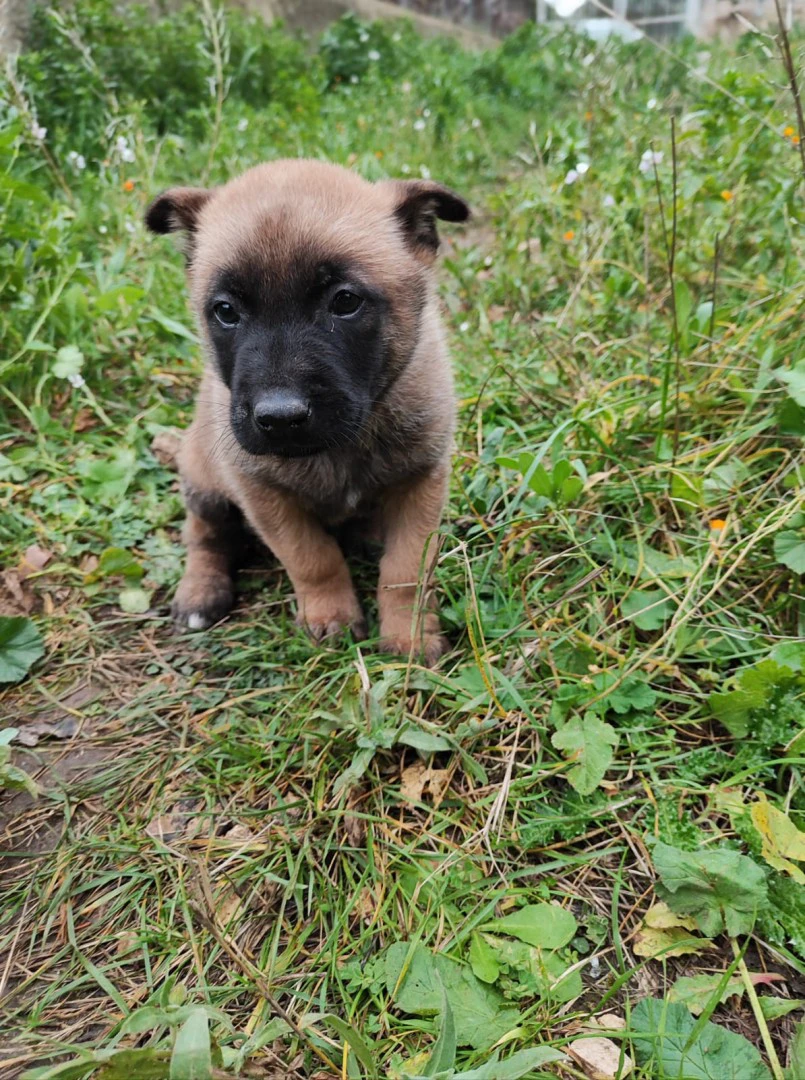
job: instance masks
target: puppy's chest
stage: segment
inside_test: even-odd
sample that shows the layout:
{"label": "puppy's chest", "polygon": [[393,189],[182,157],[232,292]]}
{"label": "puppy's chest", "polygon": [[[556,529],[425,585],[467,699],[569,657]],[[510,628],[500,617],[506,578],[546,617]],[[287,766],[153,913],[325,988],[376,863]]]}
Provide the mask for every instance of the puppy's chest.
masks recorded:
{"label": "puppy's chest", "polygon": [[384,489],[401,480],[396,470],[384,469],[371,461],[332,460],[317,462],[317,469],[294,491],[301,503],[326,525],[338,525],[351,518],[369,513],[375,509]]}

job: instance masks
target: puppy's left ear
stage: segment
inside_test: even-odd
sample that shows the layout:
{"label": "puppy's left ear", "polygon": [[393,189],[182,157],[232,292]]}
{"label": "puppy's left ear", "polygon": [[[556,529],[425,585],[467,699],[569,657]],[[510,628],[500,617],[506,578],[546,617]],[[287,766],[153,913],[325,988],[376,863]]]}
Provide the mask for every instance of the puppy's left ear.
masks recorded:
{"label": "puppy's left ear", "polygon": [[394,202],[394,214],[403,229],[407,239],[419,254],[430,259],[434,258],[439,245],[439,239],[436,224],[436,218],[452,222],[464,222],[470,217],[470,208],[462,198],[448,188],[430,180],[388,181]]}
{"label": "puppy's left ear", "polygon": [[178,187],[164,192],[151,203],[145,214],[145,223],[153,233],[163,234],[179,231],[191,234],[195,231],[199,215],[202,209],[212,196],[212,192],[200,188]]}

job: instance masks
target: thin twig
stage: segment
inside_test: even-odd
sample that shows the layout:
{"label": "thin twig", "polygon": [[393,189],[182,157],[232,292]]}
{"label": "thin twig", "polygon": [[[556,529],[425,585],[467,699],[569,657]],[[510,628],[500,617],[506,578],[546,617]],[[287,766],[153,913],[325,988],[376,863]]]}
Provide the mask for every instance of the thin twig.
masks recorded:
{"label": "thin twig", "polygon": [[779,0],[775,0],[775,5],[780,33],[780,39],[778,43],[792,96],[794,101],[797,118],[799,148],[803,178],[805,178],[805,121],[796,71],[791,51],[789,35],[784,20]]}

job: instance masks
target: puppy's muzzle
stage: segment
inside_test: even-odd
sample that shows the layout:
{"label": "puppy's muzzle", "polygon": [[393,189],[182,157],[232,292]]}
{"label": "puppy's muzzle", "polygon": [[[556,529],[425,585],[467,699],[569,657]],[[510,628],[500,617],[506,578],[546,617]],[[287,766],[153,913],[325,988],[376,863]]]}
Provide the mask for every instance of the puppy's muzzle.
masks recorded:
{"label": "puppy's muzzle", "polygon": [[275,436],[293,435],[302,436],[310,421],[312,410],[310,402],[290,390],[274,390],[263,395],[253,404],[252,411],[254,423],[262,432]]}

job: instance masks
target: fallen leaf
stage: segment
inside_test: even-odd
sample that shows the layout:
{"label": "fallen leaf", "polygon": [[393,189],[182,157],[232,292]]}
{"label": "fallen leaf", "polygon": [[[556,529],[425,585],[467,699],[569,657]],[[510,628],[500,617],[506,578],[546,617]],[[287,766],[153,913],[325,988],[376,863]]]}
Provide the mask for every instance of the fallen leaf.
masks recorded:
{"label": "fallen leaf", "polygon": [[594,1017],[586,1026],[591,1029],[600,1029],[613,1031],[626,1029],[626,1019],[614,1013],[605,1013],[598,1017]]}
{"label": "fallen leaf", "polygon": [[569,943],[577,932],[577,922],[572,913],[553,903],[539,903],[518,909],[503,917],[484,924],[483,928],[498,934],[506,934],[535,947],[553,950],[561,948]]}
{"label": "fallen leaf", "polygon": [[360,848],[364,846],[366,835],[366,821],[356,814],[347,812],[344,816],[343,821],[344,830],[349,846],[356,848]]}
{"label": "fallen leaf", "polygon": [[648,927],[644,924],[636,935],[632,949],[637,956],[649,958],[660,957],[665,958],[690,954],[697,955],[705,950],[713,948],[712,943],[701,938],[682,928],[659,929]]}
{"label": "fallen leaf", "polygon": [[784,813],[772,805],[762,796],[751,808],[752,822],[762,838],[762,847],[761,854],[767,863],[775,869],[786,873],[801,885],[805,883],[805,873],[790,860],[805,861],[805,836]]}
{"label": "fallen leaf", "polygon": [[171,842],[180,835],[184,822],[183,816],[176,814],[164,814],[152,819],[146,827],[145,831],[147,835],[164,843]]}
{"label": "fallen leaf", "polygon": [[22,614],[27,615],[32,612],[36,604],[36,597],[32,590],[27,586],[17,570],[8,569],[3,571],[0,577],[5,595],[0,601],[0,614],[11,616]]}
{"label": "fallen leaf", "polygon": [[[694,1016],[699,1016],[708,1006],[718,990],[723,978],[721,974],[709,975],[704,974],[690,977],[680,977],[668,991],[667,1000],[684,1004]],[[723,1003],[731,997],[742,998],[745,988],[742,978],[735,977],[729,979],[718,996],[718,1004]]]}
{"label": "fallen leaf", "polygon": [[21,580],[23,581],[29,576],[42,570],[53,557],[53,553],[47,551],[36,545],[32,545],[27,548],[22,557],[18,568],[18,572]]}
{"label": "fallen leaf", "polygon": [[434,807],[438,808],[443,800],[450,783],[450,770],[433,769],[421,762],[417,762],[403,770],[401,778],[401,796],[409,802],[422,802],[425,794],[430,794]]}
{"label": "fallen leaf", "polygon": [[234,843],[239,843],[248,842],[255,839],[255,834],[246,826],[242,824],[236,824],[225,833],[222,838]]}
{"label": "fallen leaf", "polygon": [[758,998],[760,1005],[762,1014],[767,1021],[772,1021],[784,1017],[792,1012],[805,1007],[805,1000],[799,999],[789,999],[770,996],[761,996]]}
{"label": "fallen leaf", "polygon": [[681,927],[692,931],[696,929],[695,920],[691,917],[676,914],[663,902],[657,902],[650,907],[646,913],[644,919],[645,925],[654,929],[667,929]]}
{"label": "fallen leaf", "polygon": [[177,430],[166,430],[155,434],[151,444],[151,451],[163,467],[174,469],[178,468],[177,457],[182,441],[182,433]]}
{"label": "fallen leaf", "polygon": [[55,724],[43,721],[39,721],[27,724],[18,732],[17,741],[26,746],[33,747],[44,737],[51,737],[59,739],[68,739],[73,737],[78,730],[79,724],[77,719],[72,716],[68,716]]}
{"label": "fallen leaf", "polygon": [[592,1080],[621,1080],[629,1075],[633,1069],[633,1062],[617,1044],[610,1039],[599,1037],[578,1039],[566,1047],[567,1052]]}

